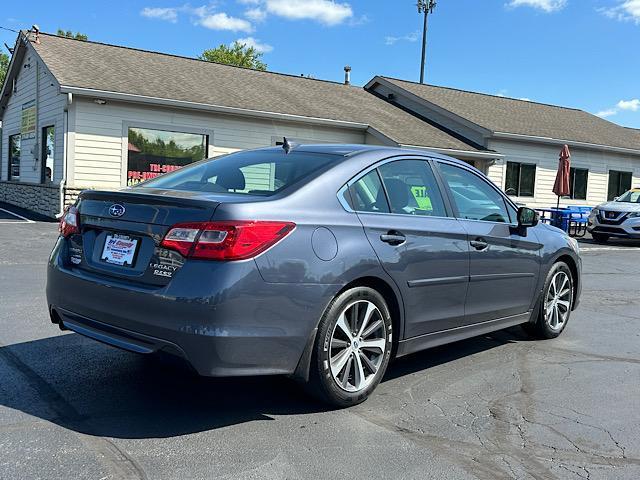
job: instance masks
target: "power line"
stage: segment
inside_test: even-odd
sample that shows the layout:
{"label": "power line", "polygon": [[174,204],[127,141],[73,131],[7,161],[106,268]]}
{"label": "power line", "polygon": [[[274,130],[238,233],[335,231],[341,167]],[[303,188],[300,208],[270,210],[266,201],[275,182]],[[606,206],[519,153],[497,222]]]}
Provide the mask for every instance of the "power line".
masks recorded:
{"label": "power line", "polygon": [[1,29],[9,31],[16,33],[21,33],[17,30],[13,29],[7,27],[1,26],[0,25],[0,29]]}

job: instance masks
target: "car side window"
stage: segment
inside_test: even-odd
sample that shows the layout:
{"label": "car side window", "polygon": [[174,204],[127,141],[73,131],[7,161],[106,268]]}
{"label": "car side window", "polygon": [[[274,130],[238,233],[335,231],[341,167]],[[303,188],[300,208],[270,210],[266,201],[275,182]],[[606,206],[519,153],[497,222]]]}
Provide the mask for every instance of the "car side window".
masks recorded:
{"label": "car side window", "polygon": [[445,217],[446,213],[443,200],[429,162],[422,160],[399,160],[381,165],[379,169],[389,201],[391,213],[427,216],[434,216]]}
{"label": "car side window", "polygon": [[389,213],[389,208],[383,187],[377,170],[374,169],[353,183],[349,188],[350,205],[353,210],[363,212]]}
{"label": "car side window", "polygon": [[479,176],[464,169],[440,162],[439,166],[445,181],[448,185],[460,218],[475,220],[506,223],[510,223],[510,217],[503,197],[495,189]]}

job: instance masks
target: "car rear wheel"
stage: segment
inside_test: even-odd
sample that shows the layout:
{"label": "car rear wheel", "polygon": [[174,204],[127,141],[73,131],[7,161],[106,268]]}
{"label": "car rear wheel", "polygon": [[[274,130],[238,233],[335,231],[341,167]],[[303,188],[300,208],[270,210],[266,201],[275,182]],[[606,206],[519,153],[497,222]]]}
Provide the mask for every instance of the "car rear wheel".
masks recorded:
{"label": "car rear wheel", "polygon": [[308,388],[313,395],[325,402],[338,407],[345,407],[362,402],[370,395],[379,383],[387,368],[392,350],[392,323],[388,307],[383,297],[376,291],[367,287],[355,287],[340,294],[329,306],[320,321],[312,358]]}
{"label": "car rear wheel", "polygon": [[600,244],[604,244],[605,243],[609,240],[609,236],[605,234],[599,233],[592,233],[592,237],[595,242]]}
{"label": "car rear wheel", "polygon": [[541,297],[538,302],[539,308],[536,322],[524,324],[524,327],[527,332],[538,338],[545,339],[557,338],[565,328],[569,320],[573,303],[573,277],[571,271],[566,263],[562,262],[557,262],[549,271]]}

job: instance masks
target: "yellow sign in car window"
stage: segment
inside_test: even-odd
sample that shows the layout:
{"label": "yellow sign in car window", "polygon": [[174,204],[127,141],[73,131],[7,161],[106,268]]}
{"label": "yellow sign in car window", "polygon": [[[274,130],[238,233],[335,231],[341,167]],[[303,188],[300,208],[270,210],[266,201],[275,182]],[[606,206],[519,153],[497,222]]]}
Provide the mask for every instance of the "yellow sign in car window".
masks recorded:
{"label": "yellow sign in car window", "polygon": [[415,199],[418,206],[418,209],[422,210],[431,211],[433,210],[432,204],[428,194],[426,186],[412,186],[410,189]]}

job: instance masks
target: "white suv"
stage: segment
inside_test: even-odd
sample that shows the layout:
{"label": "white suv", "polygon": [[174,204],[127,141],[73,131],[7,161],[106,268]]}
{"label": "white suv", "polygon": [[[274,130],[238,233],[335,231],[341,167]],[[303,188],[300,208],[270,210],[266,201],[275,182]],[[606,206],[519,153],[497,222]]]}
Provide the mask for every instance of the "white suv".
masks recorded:
{"label": "white suv", "polygon": [[636,188],[628,191],[624,194],[613,201],[601,204],[592,210],[588,220],[588,230],[591,234],[594,240],[599,243],[605,243],[610,237],[625,238],[633,238],[640,239],[640,188]]}

